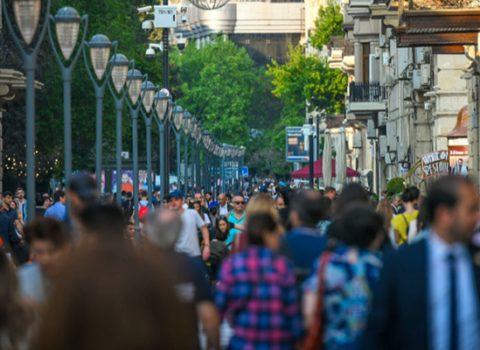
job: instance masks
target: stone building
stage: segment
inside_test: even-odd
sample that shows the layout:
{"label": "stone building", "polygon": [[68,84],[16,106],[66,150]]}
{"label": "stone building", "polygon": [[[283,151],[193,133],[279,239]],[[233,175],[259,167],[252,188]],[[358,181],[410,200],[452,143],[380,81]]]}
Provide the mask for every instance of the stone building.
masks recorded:
{"label": "stone building", "polygon": [[[387,181],[397,176],[406,177],[409,184],[422,185],[420,162],[422,156],[430,152],[460,146],[461,140],[456,140],[457,145],[451,144],[454,137],[445,137],[455,128],[460,110],[475,96],[466,77],[467,58],[461,41],[447,45],[427,28],[422,35],[422,29],[415,28],[409,35],[409,18],[435,11],[419,11],[413,1],[408,2],[385,0],[366,1],[362,0],[347,0],[343,3],[345,39],[343,47],[335,47],[331,50],[329,60],[333,63],[332,68],[342,69],[349,74],[349,87],[346,98],[346,119],[349,124],[359,126],[358,133],[372,142],[372,159],[371,166],[374,176],[374,191],[378,193],[386,187]],[[468,165],[471,171],[479,166],[470,157]],[[349,44],[354,46],[353,65],[349,48]],[[446,26],[445,31],[453,31]],[[472,107],[468,114],[474,113]],[[453,156],[450,162],[456,162]]]}

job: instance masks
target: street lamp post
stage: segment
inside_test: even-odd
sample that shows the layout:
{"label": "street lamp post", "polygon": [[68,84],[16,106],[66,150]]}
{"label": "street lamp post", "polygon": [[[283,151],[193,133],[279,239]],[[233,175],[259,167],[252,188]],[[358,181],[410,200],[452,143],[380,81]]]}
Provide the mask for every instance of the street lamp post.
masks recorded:
{"label": "street lamp post", "polygon": [[[115,50],[115,55],[117,52],[118,45],[116,41],[112,43],[110,41],[106,35],[98,34],[93,37],[89,43],[85,42],[83,47],[84,59],[88,74],[94,86],[96,99],[96,146],[95,169],[97,189],[99,193],[101,192],[102,178],[102,153],[103,105],[103,101],[106,87],[112,71],[111,66],[107,73],[106,71],[109,59],[110,53],[112,46]],[[91,61],[96,78],[94,76],[88,63],[85,47],[89,47]],[[101,81],[105,74],[105,78],[102,84]]]}
{"label": "street lamp post", "polygon": [[189,134],[191,130],[192,124],[192,118],[191,114],[187,111],[185,111],[184,114],[184,125],[183,130],[185,135],[184,138],[184,190],[185,196],[188,192],[188,148]]}
{"label": "street lamp post", "polygon": [[36,63],[40,47],[44,39],[48,25],[47,23],[50,11],[51,0],[47,0],[46,11],[43,27],[38,36],[37,42],[33,48],[29,47],[35,35],[40,17],[41,7],[41,0],[32,1],[16,0],[13,3],[13,8],[16,24],[24,41],[23,45],[14,30],[9,16],[5,0],[2,0],[3,10],[6,20],[7,25],[15,43],[21,53],[26,75],[26,166],[28,166],[26,186],[27,206],[27,220],[30,221],[35,218],[35,116],[35,73]]}
{"label": "street lamp post", "polygon": [[[50,19],[55,22],[56,32],[59,44],[64,60],[60,57],[53,38],[51,26],[49,21],[48,29],[51,45],[58,63],[61,69],[63,84],[64,120],[64,158],[65,186],[67,190],[69,188],[72,171],[72,139],[71,116],[71,83],[73,76],[73,72],[79,57],[82,52],[88,27],[88,14],[81,17],[75,9],[70,7],[62,7],[54,17],[50,15]],[[79,48],[71,61],[70,59],[75,49],[81,22],[84,22],[83,35]],[[67,217],[69,214],[70,206],[67,202]],[[68,67],[66,63],[70,61],[70,63]]]}
{"label": "street lamp post", "polygon": [[181,190],[180,175],[180,170],[181,154],[180,156],[181,148],[180,142],[181,140],[181,133],[183,126],[184,115],[184,111],[182,107],[177,105],[173,109],[173,116],[172,114],[173,122],[173,128],[176,136],[177,154],[177,188]]}
{"label": "street lamp post", "polygon": [[312,131],[313,125],[313,118],[309,118],[310,131],[309,136],[309,186],[312,190],[314,187],[314,152],[313,133],[313,129]]}
{"label": "street lamp post", "polygon": [[198,121],[197,128],[196,141],[197,147],[196,158],[196,191],[197,193],[201,193],[202,176],[201,172],[201,148],[203,131],[202,130],[202,125],[201,121]]}
{"label": "street lamp post", "polygon": [[146,131],[147,153],[147,175],[148,197],[148,211],[152,210],[153,204],[153,199],[152,168],[151,136],[151,127],[153,115],[155,111],[155,108],[152,109],[156,92],[160,88],[149,81],[145,81],[141,86],[141,89],[145,96],[143,100],[143,104],[144,110],[142,108],[142,114],[145,120],[146,124]]}
{"label": "street lamp post", "polygon": [[122,148],[122,112],[127,93],[130,89],[130,85],[132,84],[132,79],[125,90],[124,87],[127,77],[129,65],[132,64],[132,70],[136,68],[134,59],[129,62],[125,55],[116,53],[111,59],[109,63],[113,66],[111,76],[113,82],[109,81],[108,85],[115,102],[116,116],[116,154],[117,158],[116,163],[116,182],[117,186],[116,193],[116,202],[119,207],[121,206],[121,194],[122,172],[122,160],[121,156]]}
{"label": "street lamp post", "polygon": [[226,147],[228,146],[226,144],[222,144],[221,155],[222,159],[221,172],[222,192],[225,193],[226,193],[225,176],[225,159],[227,151]]}
{"label": "street lamp post", "polygon": [[195,187],[194,185],[196,180],[195,173],[196,153],[195,140],[198,128],[198,122],[197,120],[193,115],[192,120],[191,136],[190,139],[192,152],[191,153],[191,162],[190,166],[191,182],[191,191],[192,197],[194,197],[195,191]]}
{"label": "street lamp post", "polygon": [[202,135],[204,154],[204,192],[208,191],[209,185],[209,174],[208,170],[209,166],[209,156],[208,147],[211,135],[208,130],[204,130]]}
{"label": "street lamp post", "polygon": [[[138,211],[139,207],[138,199],[139,193],[138,156],[138,117],[139,109],[141,109],[141,104],[145,96],[145,92],[141,97],[141,88],[142,80],[148,81],[148,75],[142,76],[141,72],[135,68],[127,72],[127,81],[129,81],[128,95],[129,95],[131,102],[127,99],[127,103],[129,108],[132,120],[132,132],[133,154],[133,182],[134,216],[135,238],[138,242],[140,238],[139,215]],[[119,186],[117,183],[117,197],[118,195],[118,190]]]}
{"label": "street lamp post", "polygon": [[168,189],[165,185],[168,181],[164,174],[165,164],[164,144],[165,130],[165,125],[166,119],[169,119],[168,114],[172,112],[172,106],[169,107],[171,97],[169,92],[167,89],[163,88],[155,94],[155,110],[154,117],[159,129],[160,140],[159,141],[159,148],[160,166],[159,170],[161,185],[160,184],[161,192],[161,201],[166,194]]}

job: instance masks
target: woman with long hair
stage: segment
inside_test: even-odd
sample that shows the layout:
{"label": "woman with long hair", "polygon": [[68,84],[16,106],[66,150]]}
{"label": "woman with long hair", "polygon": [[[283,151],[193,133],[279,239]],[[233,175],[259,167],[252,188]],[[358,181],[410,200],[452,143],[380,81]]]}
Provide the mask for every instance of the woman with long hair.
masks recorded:
{"label": "woman with long hair", "polygon": [[404,213],[399,214],[392,220],[392,224],[394,228],[395,232],[395,239],[396,243],[400,246],[406,243],[408,239],[409,229],[410,223],[418,217],[418,211],[415,207],[418,197],[417,189],[406,188],[402,194],[401,199],[402,204],[405,210]]}
{"label": "woman with long hair", "polygon": [[382,199],[377,206],[376,211],[381,215],[382,215],[384,222],[384,229],[390,240],[392,244],[392,246],[397,247],[397,244],[395,238],[395,231],[392,224],[392,220],[394,216],[393,210],[390,201],[387,199]]}
{"label": "woman with long hair", "polygon": [[198,349],[195,330],[198,325],[188,312],[187,306],[179,301],[179,295],[175,293],[173,280],[168,274],[173,272],[171,263],[162,256],[142,255],[134,250],[108,246],[97,246],[90,249],[79,250],[64,269],[61,277],[53,288],[41,327],[33,349],[38,350],[64,349],[75,350],[90,350],[113,349],[117,350],[182,349]]}
{"label": "woman with long hair", "polygon": [[227,259],[222,265],[215,300],[223,316],[227,313],[231,315],[231,324],[234,329],[234,335],[230,342],[229,349],[293,349],[302,334],[302,327],[299,298],[295,281],[293,268],[284,257],[279,256],[275,252],[280,244],[280,234],[276,219],[266,212],[251,215],[247,225],[247,234],[249,245],[245,250]]}

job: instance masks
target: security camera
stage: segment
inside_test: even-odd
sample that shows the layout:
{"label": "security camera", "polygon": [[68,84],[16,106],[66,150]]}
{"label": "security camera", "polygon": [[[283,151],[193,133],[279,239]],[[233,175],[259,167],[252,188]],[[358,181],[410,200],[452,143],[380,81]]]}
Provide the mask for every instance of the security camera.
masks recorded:
{"label": "security camera", "polygon": [[148,12],[153,10],[153,6],[147,6],[139,8],[136,10],[140,13],[148,13]]}
{"label": "security camera", "polygon": [[149,61],[152,61],[154,59],[155,55],[155,50],[153,48],[149,47],[146,52],[146,56]]}
{"label": "security camera", "polygon": [[180,12],[185,14],[187,13],[187,9],[188,9],[187,5],[183,4],[185,5],[181,5],[181,8]]}
{"label": "security camera", "polygon": [[154,58],[157,50],[163,51],[163,46],[161,41],[160,44],[152,44],[154,43],[149,44],[149,47],[146,52],[146,56],[149,61],[152,61]]}
{"label": "security camera", "polygon": [[185,49],[186,43],[186,39],[182,38],[179,38],[177,42],[177,46],[180,51],[181,49],[181,51]]}
{"label": "security camera", "polygon": [[187,17],[184,15],[182,15],[181,18],[181,22],[183,23],[187,23]]}
{"label": "security camera", "polygon": [[147,33],[151,31],[153,28],[152,21],[147,20],[149,21],[144,21],[142,24],[142,30]]}

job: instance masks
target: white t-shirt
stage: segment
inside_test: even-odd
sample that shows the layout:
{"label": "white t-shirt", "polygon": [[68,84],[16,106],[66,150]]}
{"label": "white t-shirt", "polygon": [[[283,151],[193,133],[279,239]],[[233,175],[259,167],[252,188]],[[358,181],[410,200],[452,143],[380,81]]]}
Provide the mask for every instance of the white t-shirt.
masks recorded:
{"label": "white t-shirt", "polygon": [[197,231],[201,227],[205,226],[205,223],[195,210],[191,209],[186,209],[181,216],[182,224],[182,229],[175,247],[175,251],[183,253],[191,257],[196,257],[201,255],[198,238]]}

